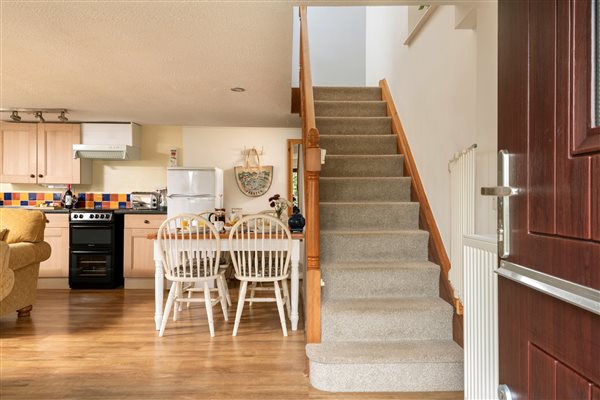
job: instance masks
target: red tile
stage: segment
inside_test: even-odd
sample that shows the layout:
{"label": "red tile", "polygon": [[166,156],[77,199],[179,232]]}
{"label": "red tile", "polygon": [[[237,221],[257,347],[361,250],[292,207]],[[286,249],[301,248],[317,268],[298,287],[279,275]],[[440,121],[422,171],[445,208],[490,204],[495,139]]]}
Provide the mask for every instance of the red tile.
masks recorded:
{"label": "red tile", "polygon": [[102,201],[102,208],[105,209],[110,209],[110,201]]}
{"label": "red tile", "polygon": [[118,202],[118,194],[116,193],[112,193],[114,194],[110,194],[110,201],[117,202]]}
{"label": "red tile", "polygon": [[8,206],[12,205],[12,200],[4,200],[4,201],[3,205]]}
{"label": "red tile", "polygon": [[45,197],[43,196],[45,196],[44,193],[36,193],[36,200],[44,200]]}
{"label": "red tile", "polygon": [[16,193],[16,192],[12,194],[12,200],[20,200],[20,193]]}
{"label": "red tile", "polygon": [[36,202],[37,204],[36,200],[29,200],[28,202],[28,206],[36,206]]}

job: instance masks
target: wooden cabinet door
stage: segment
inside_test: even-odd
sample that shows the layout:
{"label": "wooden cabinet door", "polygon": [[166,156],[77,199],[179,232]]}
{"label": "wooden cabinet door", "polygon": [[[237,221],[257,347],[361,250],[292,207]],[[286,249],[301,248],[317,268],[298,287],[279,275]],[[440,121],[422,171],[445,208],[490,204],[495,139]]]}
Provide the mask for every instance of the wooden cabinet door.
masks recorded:
{"label": "wooden cabinet door", "polygon": [[51,245],[52,252],[50,258],[40,264],[40,271],[39,276],[57,278],[68,277],[69,271],[69,237],[68,214],[46,214],[47,222],[46,228],[44,234],[44,240]]}
{"label": "wooden cabinet door", "polygon": [[514,399],[594,399],[600,387],[600,252],[600,123],[592,118],[593,81],[592,58],[592,1],[566,0],[523,1],[501,0],[499,4],[498,103],[498,149],[507,149],[510,159],[510,185],[519,191],[510,197],[509,254],[500,264],[498,282],[500,383],[508,386]]}
{"label": "wooden cabinet door", "polygon": [[155,264],[153,258],[153,241],[147,238],[147,234],[156,233],[157,229],[126,228],[124,232],[124,276],[127,278],[137,277],[136,278],[154,277],[155,273]]}
{"label": "wooden cabinet door", "polygon": [[38,126],[38,137],[37,144],[38,148],[37,171],[37,179],[38,183],[80,183],[81,175],[80,159],[73,159],[73,154],[72,149],[73,145],[81,142],[80,124],[56,124],[40,123]]}
{"label": "wooden cabinet door", "polygon": [[0,182],[7,183],[36,183],[37,169],[36,165],[37,161],[37,124],[0,122]]}

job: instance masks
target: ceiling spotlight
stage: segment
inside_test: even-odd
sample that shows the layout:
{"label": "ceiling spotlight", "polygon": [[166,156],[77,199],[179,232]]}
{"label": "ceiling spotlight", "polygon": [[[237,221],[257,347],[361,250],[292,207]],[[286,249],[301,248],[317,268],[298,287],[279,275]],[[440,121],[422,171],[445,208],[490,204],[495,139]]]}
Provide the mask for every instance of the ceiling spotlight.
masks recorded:
{"label": "ceiling spotlight", "polygon": [[245,92],[246,90],[245,88],[239,87],[234,87],[230,89],[233,92]]}
{"label": "ceiling spotlight", "polygon": [[45,120],[42,115],[42,112],[38,111],[33,115],[42,123],[46,121]]}
{"label": "ceiling spotlight", "polygon": [[65,111],[61,111],[59,117],[58,115],[58,119],[62,122],[67,122],[68,120],[68,119],[65,115]]}
{"label": "ceiling spotlight", "polygon": [[17,122],[21,121],[21,117],[18,115],[18,111],[12,111],[12,113],[10,117],[10,119],[16,122]]}

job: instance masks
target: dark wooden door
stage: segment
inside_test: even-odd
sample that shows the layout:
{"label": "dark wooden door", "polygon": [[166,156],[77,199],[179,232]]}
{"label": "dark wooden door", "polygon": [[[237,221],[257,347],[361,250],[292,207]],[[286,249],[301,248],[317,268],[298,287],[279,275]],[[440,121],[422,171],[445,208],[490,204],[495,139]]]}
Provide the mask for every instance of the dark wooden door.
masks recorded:
{"label": "dark wooden door", "polygon": [[[593,14],[596,4],[590,0],[499,0],[499,149],[507,149],[510,155],[510,185],[520,192],[510,198],[510,253],[505,260],[530,271],[538,271],[565,281],[567,292],[573,288],[569,283],[600,290],[600,131],[594,117],[596,111]],[[499,279],[500,383],[508,385],[515,399],[600,399],[600,316],[595,312],[600,296],[591,290],[592,310],[584,309],[547,292],[534,289],[535,282],[524,283],[501,275]]]}

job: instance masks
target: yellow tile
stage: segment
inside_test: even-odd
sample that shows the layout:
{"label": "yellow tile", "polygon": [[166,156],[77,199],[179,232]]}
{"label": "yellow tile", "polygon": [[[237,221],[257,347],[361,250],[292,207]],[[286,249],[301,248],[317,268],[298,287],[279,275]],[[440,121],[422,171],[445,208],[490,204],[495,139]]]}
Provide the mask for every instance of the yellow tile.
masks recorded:
{"label": "yellow tile", "polygon": [[94,201],[97,202],[101,202],[102,200],[102,194],[100,193],[94,193]]}
{"label": "yellow tile", "polygon": [[127,200],[127,195],[125,194],[118,194],[118,201],[121,202],[126,202]]}
{"label": "yellow tile", "polygon": [[117,209],[119,208],[118,203],[118,201],[111,201],[110,204],[110,208],[113,209]]}
{"label": "yellow tile", "polygon": [[44,200],[48,201],[52,201],[53,199],[53,193],[45,193],[44,196]]}

